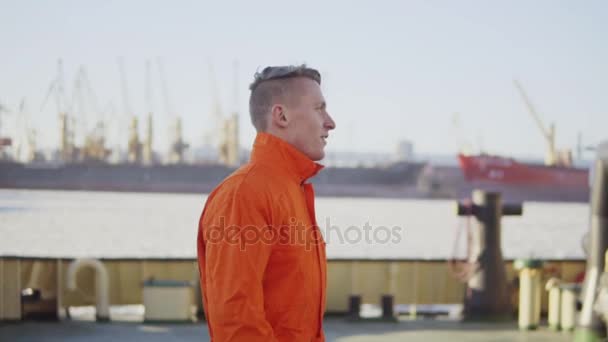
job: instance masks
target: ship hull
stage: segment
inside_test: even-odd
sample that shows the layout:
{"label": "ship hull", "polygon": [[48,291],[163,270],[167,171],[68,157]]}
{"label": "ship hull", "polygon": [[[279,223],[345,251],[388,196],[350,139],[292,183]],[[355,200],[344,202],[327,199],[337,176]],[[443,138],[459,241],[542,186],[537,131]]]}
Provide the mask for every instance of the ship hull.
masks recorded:
{"label": "ship hull", "polygon": [[472,156],[459,155],[459,162],[466,179],[470,181],[482,181],[507,185],[526,186],[544,186],[549,187],[553,186],[568,187],[588,187],[589,182],[587,169],[568,167],[555,167],[533,164],[527,164],[518,162],[510,158],[506,158],[495,156],[488,156],[484,155]]}
{"label": "ship hull", "polygon": [[[45,165],[38,166],[8,162],[0,162],[0,188],[46,189],[65,190],[111,191],[185,193],[209,193],[235,169],[219,165],[164,165],[146,166],[130,164],[121,164],[115,165],[105,164],[91,165],[87,164]],[[425,163],[402,163],[384,168],[327,168],[310,181],[315,184],[318,195],[325,196],[420,197],[415,191],[418,176]]]}
{"label": "ship hull", "polygon": [[469,187],[501,192],[507,197],[521,201],[530,200],[588,201],[589,197],[589,173],[588,169],[569,167],[553,167],[535,164],[522,163],[510,158],[483,155],[471,156],[459,155],[458,158],[465,180],[469,183]]}

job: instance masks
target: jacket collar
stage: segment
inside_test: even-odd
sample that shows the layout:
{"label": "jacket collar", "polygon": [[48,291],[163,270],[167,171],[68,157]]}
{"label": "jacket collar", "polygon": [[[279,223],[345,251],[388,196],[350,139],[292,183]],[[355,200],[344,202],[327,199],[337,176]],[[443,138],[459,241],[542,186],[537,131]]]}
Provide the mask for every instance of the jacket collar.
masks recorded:
{"label": "jacket collar", "polygon": [[283,170],[293,177],[300,184],[317,174],[324,166],[314,162],[292,145],[278,137],[268,133],[259,132],[256,137],[251,154],[251,162],[265,162]]}

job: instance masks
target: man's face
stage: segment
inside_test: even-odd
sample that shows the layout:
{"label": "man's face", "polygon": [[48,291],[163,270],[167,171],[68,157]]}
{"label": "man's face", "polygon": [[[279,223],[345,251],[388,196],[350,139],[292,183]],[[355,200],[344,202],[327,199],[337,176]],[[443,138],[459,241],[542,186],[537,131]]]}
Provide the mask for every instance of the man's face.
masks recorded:
{"label": "man's face", "polygon": [[288,132],[289,138],[289,142],[300,151],[314,161],[320,160],[324,158],[325,154],[324,150],[329,131],[335,129],[335,123],[326,110],[326,104],[319,84],[312,80],[307,78],[299,78],[293,86],[293,89],[290,95],[291,103],[287,108],[286,113],[289,119]]}

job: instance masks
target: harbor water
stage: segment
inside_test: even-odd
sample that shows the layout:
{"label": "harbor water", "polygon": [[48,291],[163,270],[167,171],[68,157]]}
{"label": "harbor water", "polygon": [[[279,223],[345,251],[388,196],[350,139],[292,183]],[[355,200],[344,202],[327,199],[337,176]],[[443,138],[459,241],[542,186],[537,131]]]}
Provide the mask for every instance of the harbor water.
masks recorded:
{"label": "harbor water", "polygon": [[[102,192],[9,190],[2,189],[0,195],[0,256],[46,257],[155,258],[193,259],[196,255],[196,236],[199,217],[207,195]],[[466,245],[464,234],[468,221],[456,216],[455,201],[441,200],[410,200],[367,198],[339,198],[323,197],[316,200],[317,220],[327,242],[328,259],[365,259],[440,260],[463,255]],[[583,240],[588,228],[588,205],[577,203],[560,203],[526,202],[522,217],[507,217],[503,218],[502,247],[505,259],[525,257],[559,260],[584,260]]]}

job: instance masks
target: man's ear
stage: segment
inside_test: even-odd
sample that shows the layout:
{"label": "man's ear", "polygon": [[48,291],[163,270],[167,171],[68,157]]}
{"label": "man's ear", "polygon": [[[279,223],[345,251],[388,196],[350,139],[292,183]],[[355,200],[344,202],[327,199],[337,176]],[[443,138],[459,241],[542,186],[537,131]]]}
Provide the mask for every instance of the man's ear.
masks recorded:
{"label": "man's ear", "polygon": [[286,108],[282,105],[278,104],[273,106],[271,110],[271,122],[275,125],[279,127],[284,128],[288,126],[289,120],[286,113]]}

